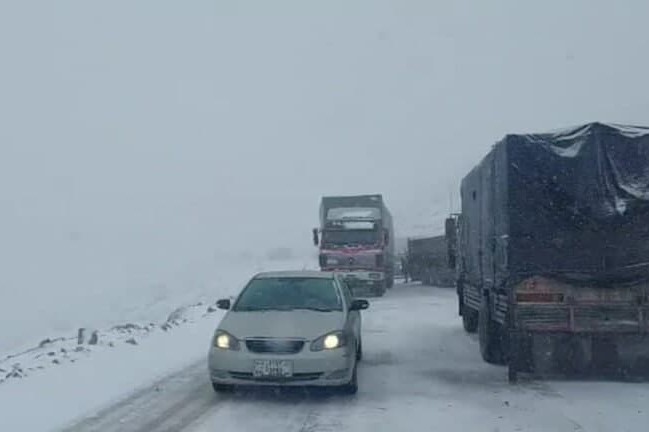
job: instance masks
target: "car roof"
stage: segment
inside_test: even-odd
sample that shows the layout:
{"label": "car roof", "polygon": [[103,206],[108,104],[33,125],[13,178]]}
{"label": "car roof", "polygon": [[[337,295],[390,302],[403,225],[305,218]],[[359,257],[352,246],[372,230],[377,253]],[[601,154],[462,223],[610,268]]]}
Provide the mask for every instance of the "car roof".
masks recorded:
{"label": "car roof", "polygon": [[302,270],[300,271],[285,271],[263,272],[258,274],[253,277],[256,279],[279,278],[310,278],[327,279],[331,279],[334,277],[333,273],[329,272],[314,271],[306,270]]}

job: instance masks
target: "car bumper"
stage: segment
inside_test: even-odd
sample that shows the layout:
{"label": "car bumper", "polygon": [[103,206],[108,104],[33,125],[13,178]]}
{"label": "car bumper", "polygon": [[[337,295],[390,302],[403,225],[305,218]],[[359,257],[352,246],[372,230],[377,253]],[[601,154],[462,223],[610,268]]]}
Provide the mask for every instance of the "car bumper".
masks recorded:
{"label": "car bumper", "polygon": [[[349,383],[352,378],[355,361],[355,356],[350,350],[346,348],[317,352],[310,352],[306,346],[302,352],[297,354],[263,354],[250,352],[243,348],[239,351],[223,350],[215,348],[211,348],[208,359],[208,365],[210,377],[213,383],[220,384],[245,386],[249,385],[260,386],[337,386]],[[293,376],[284,378],[253,377],[254,362],[258,360],[287,360],[293,362]]]}

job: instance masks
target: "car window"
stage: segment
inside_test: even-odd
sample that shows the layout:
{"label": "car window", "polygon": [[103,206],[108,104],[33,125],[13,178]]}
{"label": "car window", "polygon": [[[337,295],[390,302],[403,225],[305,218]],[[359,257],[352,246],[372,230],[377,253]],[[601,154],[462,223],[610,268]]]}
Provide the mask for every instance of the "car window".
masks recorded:
{"label": "car window", "polygon": [[342,311],[342,302],[332,279],[303,277],[305,278],[290,277],[292,278],[257,278],[252,280],[243,291],[239,297],[233,309],[235,311],[278,310],[284,310],[307,309],[319,311]]}

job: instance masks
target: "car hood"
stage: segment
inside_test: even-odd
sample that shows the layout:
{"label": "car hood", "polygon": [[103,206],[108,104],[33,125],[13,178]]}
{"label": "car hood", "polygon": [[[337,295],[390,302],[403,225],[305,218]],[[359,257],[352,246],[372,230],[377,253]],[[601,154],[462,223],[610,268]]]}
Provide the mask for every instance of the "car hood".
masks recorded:
{"label": "car hood", "polygon": [[295,310],[289,312],[275,311],[237,312],[231,311],[227,313],[220,324],[219,329],[223,330],[240,339],[255,337],[301,338],[313,340],[331,331],[342,330],[344,323],[344,315],[341,311],[321,312],[305,310]]}

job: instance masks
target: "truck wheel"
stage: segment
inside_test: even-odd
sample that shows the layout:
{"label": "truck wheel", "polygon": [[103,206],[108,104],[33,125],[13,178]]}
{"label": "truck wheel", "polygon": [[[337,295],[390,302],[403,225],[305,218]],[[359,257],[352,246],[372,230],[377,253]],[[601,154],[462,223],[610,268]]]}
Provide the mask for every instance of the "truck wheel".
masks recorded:
{"label": "truck wheel", "polygon": [[500,325],[491,320],[488,304],[488,298],[483,296],[478,318],[478,328],[480,349],[483,360],[488,363],[501,365],[505,364],[502,346],[502,330]]}
{"label": "truck wheel", "polygon": [[233,385],[224,384],[220,384],[213,382],[212,381],[212,386],[214,391],[217,393],[230,393],[234,392],[235,388]]}
{"label": "truck wheel", "polygon": [[511,384],[516,384],[518,381],[518,372],[515,364],[510,363],[508,366],[508,382]]}
{"label": "truck wheel", "polygon": [[479,313],[473,309],[469,308],[466,305],[462,305],[462,318],[463,326],[464,330],[468,333],[475,333],[478,329]]}

